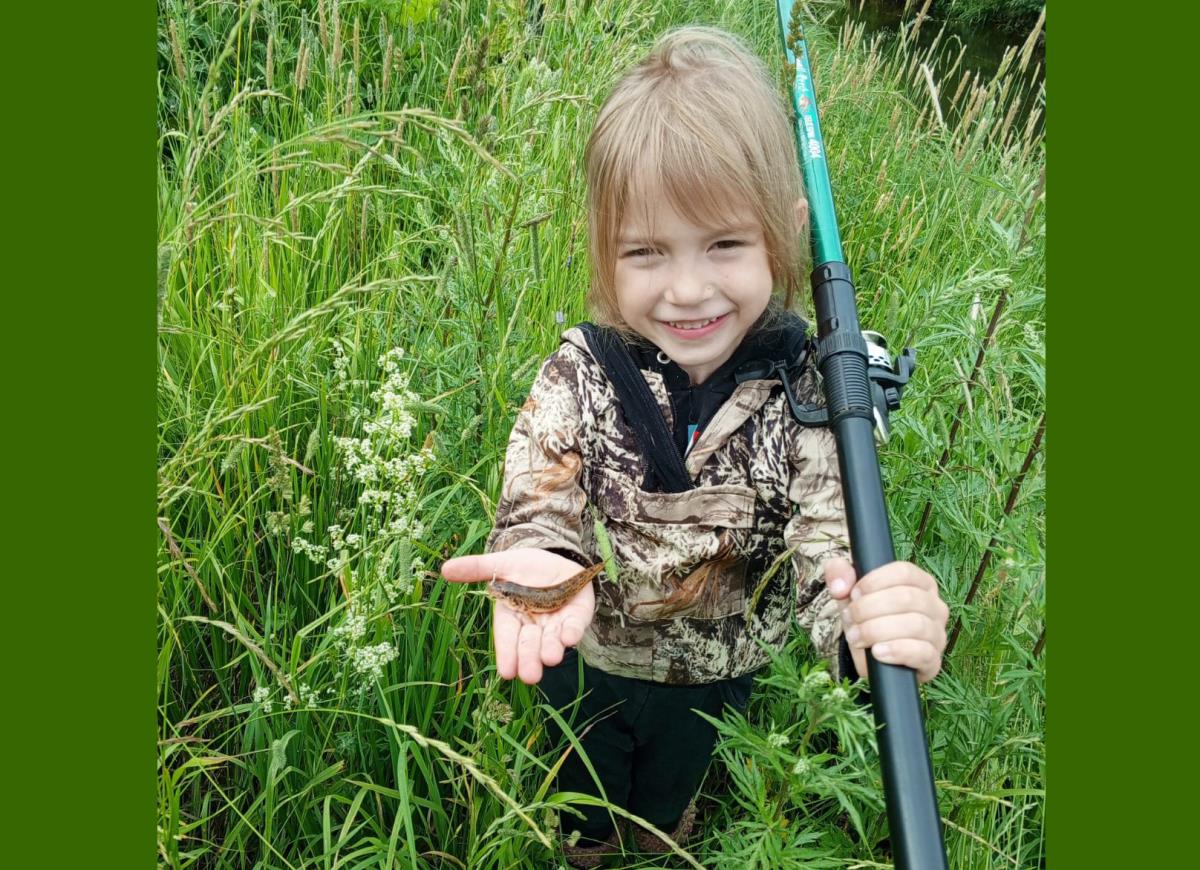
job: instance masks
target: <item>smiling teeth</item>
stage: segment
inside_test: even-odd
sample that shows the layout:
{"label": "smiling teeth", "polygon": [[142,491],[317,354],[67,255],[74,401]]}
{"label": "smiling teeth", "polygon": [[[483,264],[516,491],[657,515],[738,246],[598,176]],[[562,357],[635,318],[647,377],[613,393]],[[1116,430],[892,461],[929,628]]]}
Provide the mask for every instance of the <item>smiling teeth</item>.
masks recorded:
{"label": "smiling teeth", "polygon": [[677,329],[690,330],[702,328],[719,319],[719,317],[715,317],[704,321],[696,322],[684,322],[672,321],[668,323]]}

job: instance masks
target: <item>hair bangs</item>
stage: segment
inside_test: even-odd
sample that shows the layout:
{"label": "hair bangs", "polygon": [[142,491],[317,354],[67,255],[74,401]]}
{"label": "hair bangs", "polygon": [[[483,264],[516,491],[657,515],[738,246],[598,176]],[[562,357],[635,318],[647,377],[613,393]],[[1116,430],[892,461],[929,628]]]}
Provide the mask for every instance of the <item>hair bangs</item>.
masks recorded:
{"label": "hair bangs", "polygon": [[753,180],[744,160],[739,159],[742,149],[728,136],[699,135],[693,125],[679,125],[665,120],[661,123],[647,126],[641,147],[629,151],[637,156],[622,178],[613,179],[622,189],[615,220],[616,227],[632,218],[651,234],[651,204],[665,200],[681,217],[698,226],[713,229],[722,228],[748,214],[762,223],[762,216],[754,206],[757,198]]}
{"label": "hair bangs", "polygon": [[748,212],[761,223],[761,215],[754,210],[755,194],[744,161],[738,159],[737,148],[712,137],[705,143],[686,135],[668,138],[658,165],[660,191],[675,211],[690,222],[711,229],[721,228]]}

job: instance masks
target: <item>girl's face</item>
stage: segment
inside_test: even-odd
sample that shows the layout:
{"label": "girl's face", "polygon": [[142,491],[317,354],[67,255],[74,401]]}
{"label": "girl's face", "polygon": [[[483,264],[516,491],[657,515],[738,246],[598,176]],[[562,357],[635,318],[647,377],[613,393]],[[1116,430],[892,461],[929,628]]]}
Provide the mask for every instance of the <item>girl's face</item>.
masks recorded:
{"label": "girl's face", "polygon": [[631,328],[657,346],[689,375],[693,384],[702,383],[733,354],[749,330],[768,306],[774,283],[762,228],[749,210],[733,210],[722,228],[713,229],[695,225],[678,214],[663,196],[649,202],[650,227],[641,223],[646,211],[642,203],[633,203],[619,230],[615,271],[615,286],[619,313]]}

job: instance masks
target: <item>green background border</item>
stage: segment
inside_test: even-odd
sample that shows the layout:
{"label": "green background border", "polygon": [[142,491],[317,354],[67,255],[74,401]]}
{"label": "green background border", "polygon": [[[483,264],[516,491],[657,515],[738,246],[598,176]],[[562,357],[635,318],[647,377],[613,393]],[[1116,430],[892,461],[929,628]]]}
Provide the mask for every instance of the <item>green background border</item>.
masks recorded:
{"label": "green background border", "polygon": [[5,549],[16,556],[5,578],[4,782],[6,794],[4,864],[13,867],[150,867],[155,860],[155,340],[155,4],[16,4],[5,11],[5,156],[6,198],[5,291],[6,377],[4,490],[10,519]]}
{"label": "green background border", "polygon": [[[7,169],[18,190],[8,204],[7,357],[6,474],[13,565],[7,579],[6,784],[11,805],[5,856],[15,866],[151,866],[154,859],[155,278],[155,5],[117,4],[14,8],[6,15]],[[1048,12],[1049,405],[1049,563],[1048,867],[1181,866],[1193,852],[1195,748],[1189,698],[1196,571],[1168,550],[1195,537],[1195,442],[1189,410],[1196,390],[1194,340],[1196,218],[1194,24],[1153,5],[1154,19],[1132,20],[1137,5],[1059,0]]]}
{"label": "green background border", "polygon": [[1195,568],[1168,550],[1195,540],[1196,490],[1184,481],[1195,478],[1195,423],[1190,421],[1195,379],[1180,375],[1196,365],[1187,332],[1195,327],[1196,189],[1195,180],[1195,22],[1180,18],[1180,6],[1068,2],[1048,6],[1048,406],[1048,516],[1047,764],[1049,868],[1154,867],[1183,866],[1195,860],[1195,728],[1181,687],[1194,680],[1187,642],[1195,634]]}

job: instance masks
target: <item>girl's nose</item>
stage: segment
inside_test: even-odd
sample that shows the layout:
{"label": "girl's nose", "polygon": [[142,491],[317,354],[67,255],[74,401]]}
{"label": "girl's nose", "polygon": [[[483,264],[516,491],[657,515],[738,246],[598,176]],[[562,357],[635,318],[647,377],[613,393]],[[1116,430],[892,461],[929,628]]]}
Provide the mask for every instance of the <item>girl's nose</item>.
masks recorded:
{"label": "girl's nose", "polygon": [[671,304],[683,308],[693,307],[712,297],[716,292],[716,286],[701,276],[676,273],[664,295]]}

